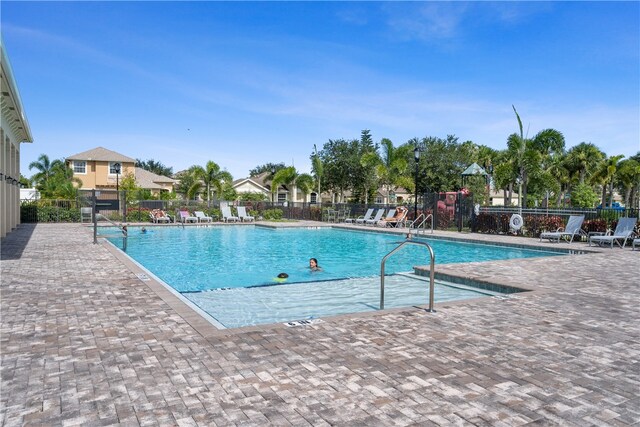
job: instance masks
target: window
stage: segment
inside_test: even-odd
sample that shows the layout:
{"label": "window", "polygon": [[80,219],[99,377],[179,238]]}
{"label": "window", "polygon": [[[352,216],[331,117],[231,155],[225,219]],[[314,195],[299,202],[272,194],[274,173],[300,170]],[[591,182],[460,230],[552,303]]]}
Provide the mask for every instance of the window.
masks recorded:
{"label": "window", "polygon": [[[123,170],[122,164],[119,162],[110,162],[109,165],[109,174],[114,175],[118,174],[122,174]],[[118,170],[120,171],[116,172],[116,168],[120,169]]]}
{"label": "window", "polygon": [[86,174],[86,161],[73,161],[73,172],[79,174]]}
{"label": "window", "polygon": [[375,200],[375,203],[378,204],[383,204],[384,202],[382,197],[381,196],[377,196]]}
{"label": "window", "polygon": [[310,203],[314,204],[317,203],[317,194],[315,193],[311,193],[310,196]]}
{"label": "window", "polygon": [[279,203],[283,203],[287,200],[286,193],[279,193],[278,195],[277,202]]}

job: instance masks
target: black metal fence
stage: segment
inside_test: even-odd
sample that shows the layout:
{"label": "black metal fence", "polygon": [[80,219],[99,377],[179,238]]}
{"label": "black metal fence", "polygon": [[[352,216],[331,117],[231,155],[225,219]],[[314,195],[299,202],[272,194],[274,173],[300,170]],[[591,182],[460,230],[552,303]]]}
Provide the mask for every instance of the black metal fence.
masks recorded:
{"label": "black metal fence", "polygon": [[[473,194],[457,193],[430,193],[421,195],[417,206],[409,205],[408,221],[415,219],[414,211],[419,215],[433,215],[434,229],[495,234],[515,234],[536,237],[543,231],[555,230],[565,225],[570,215],[585,215],[583,229],[587,232],[602,232],[615,227],[619,217],[639,217],[638,209],[551,209],[544,208],[522,209],[517,207],[481,206],[475,205]],[[178,210],[201,211],[215,220],[221,219],[220,202],[211,202],[191,200],[129,200],[123,190],[119,195],[113,190],[95,192],[97,210],[111,221],[134,222],[151,222],[151,210],[159,209],[174,217]],[[342,221],[346,218],[356,218],[364,215],[368,208],[391,208],[397,206],[379,204],[371,205],[348,203],[330,204],[296,203],[289,202],[277,203],[266,201],[228,202],[232,208],[238,205],[245,206],[249,215],[266,220],[295,220]],[[76,200],[24,200],[21,205],[21,223],[43,222],[81,222],[81,208],[93,207],[94,192],[82,191]],[[511,219],[514,214],[521,215],[523,222],[521,228],[515,231],[511,225]]]}

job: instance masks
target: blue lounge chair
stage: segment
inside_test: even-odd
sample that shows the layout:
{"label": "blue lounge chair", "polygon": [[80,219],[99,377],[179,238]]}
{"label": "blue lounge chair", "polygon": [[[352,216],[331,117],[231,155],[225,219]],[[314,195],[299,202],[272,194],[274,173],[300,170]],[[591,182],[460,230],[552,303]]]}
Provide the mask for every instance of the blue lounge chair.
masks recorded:
{"label": "blue lounge chair", "polygon": [[612,249],[614,242],[623,248],[626,246],[626,240],[632,237],[637,222],[637,218],[619,218],[615,231],[611,235],[610,231],[603,235],[595,235],[590,237],[589,242],[590,247],[592,243],[596,243],[601,246],[608,243]]}
{"label": "blue lounge chair", "polygon": [[[364,224],[366,220],[367,221],[371,219],[374,211],[374,208],[369,208],[365,214],[364,216],[355,219],[355,223],[358,224]],[[350,218],[346,220],[344,221],[348,223],[350,222],[354,222],[354,220]]]}
{"label": "blue lounge chair", "polygon": [[373,225],[377,224],[378,221],[380,221],[384,213],[385,209],[383,208],[380,209],[379,208],[374,217],[374,218],[364,221],[365,225]]}
{"label": "blue lounge chair", "polygon": [[544,232],[540,234],[540,241],[547,239],[551,242],[556,241],[554,242],[559,243],[562,237],[570,243],[572,242],[575,236],[580,236],[582,235],[587,236],[587,233],[581,229],[585,216],[583,215],[572,215],[569,219],[566,226],[563,230],[562,227],[558,228],[555,232]]}

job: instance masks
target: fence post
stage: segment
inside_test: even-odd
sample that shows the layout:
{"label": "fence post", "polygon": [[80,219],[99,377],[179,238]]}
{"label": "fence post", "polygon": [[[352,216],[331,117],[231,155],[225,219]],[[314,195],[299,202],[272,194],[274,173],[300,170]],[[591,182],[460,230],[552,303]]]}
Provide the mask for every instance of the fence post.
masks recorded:
{"label": "fence post", "polygon": [[96,199],[95,190],[96,189],[92,190],[92,216],[94,228],[93,232],[94,238],[94,244],[97,244],[97,220],[96,203]]}

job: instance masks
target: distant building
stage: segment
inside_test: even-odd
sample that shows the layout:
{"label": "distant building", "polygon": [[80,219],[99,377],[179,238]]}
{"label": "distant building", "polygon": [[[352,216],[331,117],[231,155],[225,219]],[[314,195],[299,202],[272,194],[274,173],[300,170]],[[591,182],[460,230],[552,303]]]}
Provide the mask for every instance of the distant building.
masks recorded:
{"label": "distant building", "polygon": [[136,160],[129,157],[102,147],[98,147],[90,150],[69,156],[65,160],[67,164],[74,172],[74,178],[78,178],[82,183],[79,189],[90,190],[115,189],[119,181],[129,174],[133,175],[138,187],[149,190],[156,196],[165,191],[172,192],[175,180],[166,176],[158,175],[135,166]]}
{"label": "distant building", "polygon": [[5,48],[4,42],[0,37],[0,84],[1,88],[0,101],[1,114],[0,127],[0,237],[3,238],[20,224],[20,143],[32,143],[33,140],[28,122]]}

